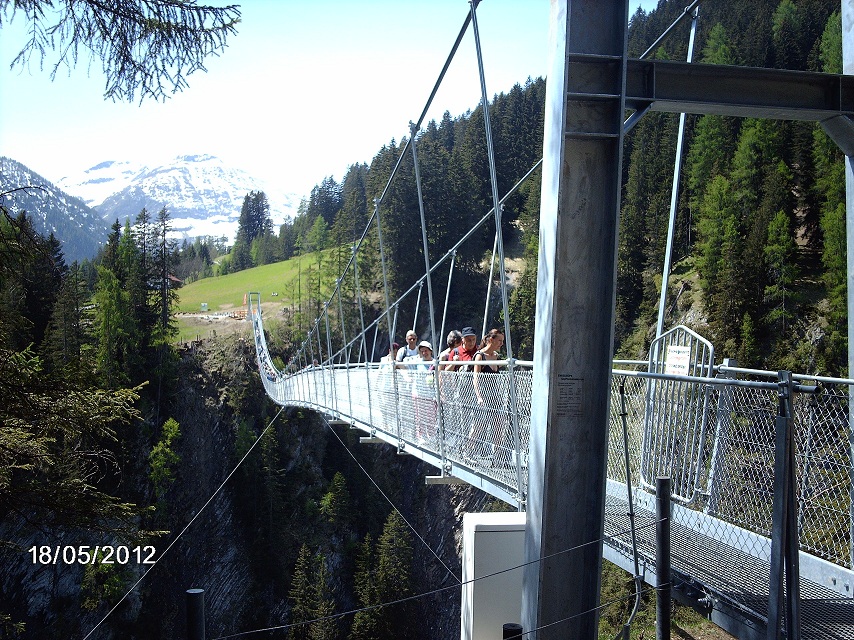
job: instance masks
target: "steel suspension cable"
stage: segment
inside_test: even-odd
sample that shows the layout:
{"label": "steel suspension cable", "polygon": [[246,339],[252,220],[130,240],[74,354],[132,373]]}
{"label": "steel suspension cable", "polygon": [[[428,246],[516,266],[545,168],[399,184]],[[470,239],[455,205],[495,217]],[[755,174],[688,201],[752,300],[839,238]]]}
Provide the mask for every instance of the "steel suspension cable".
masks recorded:
{"label": "steel suspension cable", "polygon": [[360,462],[325,418],[321,419],[339,442],[377,490],[400,516],[416,536],[456,581],[458,585],[461,584],[461,580],[439,556],[425,540],[394,503],[381,488]]}
{"label": "steel suspension cable", "polygon": [[[458,249],[466,242],[485,224],[494,217],[494,207],[483,215],[480,220],[449,249],[444,256],[433,263],[431,270],[435,270],[442,266],[446,260],[456,256]],[[415,290],[419,285],[423,277],[408,288],[395,303],[390,303],[387,294],[387,287],[384,287],[387,302],[386,306],[387,326],[392,326],[389,317],[390,311],[394,308],[394,325],[396,325],[400,301]],[[542,157],[528,170],[501,199],[500,205],[507,201],[530,177],[542,165]],[[370,329],[379,323],[381,319],[379,318],[366,327]],[[382,261],[384,252],[381,245],[380,252]],[[304,342],[302,350],[306,348]]]}
{"label": "steel suspension cable", "polygon": [[476,9],[481,0],[471,0],[471,17],[476,49],[482,98],[482,104],[490,174],[490,179],[495,219],[495,236],[499,254],[499,267],[505,340],[510,378],[509,392],[510,390],[511,422],[513,431],[514,447],[517,453],[515,464],[519,494],[518,509],[522,510],[526,497],[523,490],[521,462],[521,443],[514,357],[511,338],[504,248],[502,232],[502,200],[499,195],[493,140],[489,114],[489,107]]}
{"label": "steel suspension cable", "polygon": [[[381,258],[383,265],[383,272],[384,288],[387,292],[387,275],[383,250],[381,227],[379,223],[379,207],[385,198],[398,171],[408,148],[412,141],[411,136],[406,142],[400,154],[384,188],[379,198],[374,200],[375,206],[373,214],[367,222],[364,230],[356,245],[356,252],[360,248],[368,234],[374,219],[377,218]],[[416,127],[420,128],[451,63],[468,28],[472,16],[467,13],[457,37],[420,115],[416,123]],[[390,342],[393,342],[393,325],[389,322],[390,332]],[[350,262],[344,267],[345,274],[350,266]],[[351,255],[350,261],[354,259]],[[388,310],[388,299],[386,307]]]}

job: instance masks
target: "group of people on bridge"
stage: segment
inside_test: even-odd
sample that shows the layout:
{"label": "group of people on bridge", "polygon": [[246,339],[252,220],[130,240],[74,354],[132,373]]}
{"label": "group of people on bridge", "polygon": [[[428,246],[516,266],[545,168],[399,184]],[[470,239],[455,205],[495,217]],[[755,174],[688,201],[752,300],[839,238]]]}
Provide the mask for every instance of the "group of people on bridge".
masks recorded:
{"label": "group of people on bridge", "polygon": [[504,332],[496,328],[487,332],[479,344],[474,330],[467,326],[460,331],[452,329],[447,337],[446,348],[435,358],[432,344],[425,340],[420,341],[414,329],[407,332],[405,345],[391,344],[387,355],[382,358],[378,376],[378,390],[384,426],[389,429],[398,420],[404,420],[409,416],[413,417],[414,435],[418,443],[431,443],[437,436],[439,403],[440,399],[445,435],[454,434],[464,455],[473,458],[489,458],[494,465],[509,463],[509,423],[508,388],[506,377],[499,375],[504,365],[499,351],[504,345]]}

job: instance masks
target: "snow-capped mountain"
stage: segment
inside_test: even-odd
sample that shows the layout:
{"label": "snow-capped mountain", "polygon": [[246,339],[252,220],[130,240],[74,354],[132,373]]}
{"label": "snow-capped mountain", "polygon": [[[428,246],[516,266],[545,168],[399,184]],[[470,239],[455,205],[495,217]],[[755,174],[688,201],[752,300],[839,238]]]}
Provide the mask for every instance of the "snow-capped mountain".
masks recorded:
{"label": "snow-capped mountain", "polygon": [[36,231],[45,236],[51,233],[62,242],[62,248],[66,263],[95,257],[100,246],[106,241],[110,227],[99,214],[78,198],[70,195],[27,167],[10,158],[0,157],[0,192],[4,194],[0,200],[13,216],[24,210],[31,220]]}
{"label": "snow-capped mountain", "polygon": [[95,207],[112,195],[121,191],[130,185],[134,179],[147,169],[144,165],[127,161],[105,161],[76,174],[62,177],[57,180],[57,185],[61,188],[76,195],[90,207]]}
{"label": "snow-capped mountain", "polygon": [[76,175],[71,174],[58,180],[63,189],[82,198],[98,211],[108,224],[115,220],[134,219],[143,207],[154,215],[164,206],[169,212],[174,233],[185,237],[208,236],[227,236],[231,242],[235,235],[243,199],[251,191],[263,191],[267,196],[274,228],[296,215],[300,199],[297,194],[289,193],[251,176],[244,171],[226,165],[218,158],[208,155],[190,155],[178,157],[168,164],[155,167],[148,167],[128,162],[109,161],[98,164]]}

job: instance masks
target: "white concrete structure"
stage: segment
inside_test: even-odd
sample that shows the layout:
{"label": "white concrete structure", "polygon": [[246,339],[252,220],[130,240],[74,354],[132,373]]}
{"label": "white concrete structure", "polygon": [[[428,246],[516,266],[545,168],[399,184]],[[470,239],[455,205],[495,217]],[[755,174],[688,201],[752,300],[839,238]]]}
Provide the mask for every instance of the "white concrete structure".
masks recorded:
{"label": "white concrete structure", "polygon": [[502,628],[505,623],[519,623],[521,619],[522,565],[524,561],[525,512],[501,512],[497,513],[465,513],[463,519],[463,582],[461,616],[461,640],[494,640],[502,637]]}

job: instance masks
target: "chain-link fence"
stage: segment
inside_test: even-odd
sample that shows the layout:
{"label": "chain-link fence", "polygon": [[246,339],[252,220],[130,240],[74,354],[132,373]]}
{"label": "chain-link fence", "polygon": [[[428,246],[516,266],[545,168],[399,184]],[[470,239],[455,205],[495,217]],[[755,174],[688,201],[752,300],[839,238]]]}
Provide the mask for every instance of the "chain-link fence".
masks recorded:
{"label": "chain-link fence", "polygon": [[[761,558],[769,556],[773,506],[776,424],[780,401],[776,389],[735,386],[725,381],[694,383],[695,389],[685,397],[704,400],[674,404],[674,413],[682,422],[674,425],[672,414],[667,423],[681,433],[686,446],[679,447],[680,438],[647,439],[649,422],[644,415],[655,380],[617,374],[612,383],[608,478],[626,482],[622,412],[625,407],[631,480],[637,491],[645,489],[641,473],[650,460],[668,459],[657,468],[664,473],[669,465],[694,481],[689,488],[694,500],[685,500],[693,509],[736,527],[718,527],[719,540]],[[799,539],[802,550],[841,566],[852,569],[852,441],[848,409],[848,385],[840,383],[820,385],[814,393],[795,393],[793,405]],[[682,473],[691,466],[691,473]],[[747,535],[738,529],[757,535]]]}
{"label": "chain-link fence", "polygon": [[[757,558],[769,558],[773,508],[776,422],[780,404],[775,382],[754,371],[723,368],[717,379],[660,374],[654,380],[648,372],[615,370],[612,381],[607,478],[648,492],[656,474],[672,475],[678,498],[702,519],[705,534]],[[340,416],[369,431],[380,432],[403,449],[424,451],[448,469],[462,468],[485,479],[521,501],[526,494],[532,379],[531,366],[515,366],[511,378],[504,361],[498,372],[440,371],[393,368],[391,364],[310,366],[287,378],[273,368],[259,324],[255,335],[262,381],[269,395],[279,403],[314,407]],[[852,476],[852,434],[849,423],[849,388],[845,381],[824,379],[814,393],[795,393],[792,404],[796,461],[796,477],[799,539],[802,551],[852,570]],[[515,385],[516,411],[511,407],[511,385]]]}

